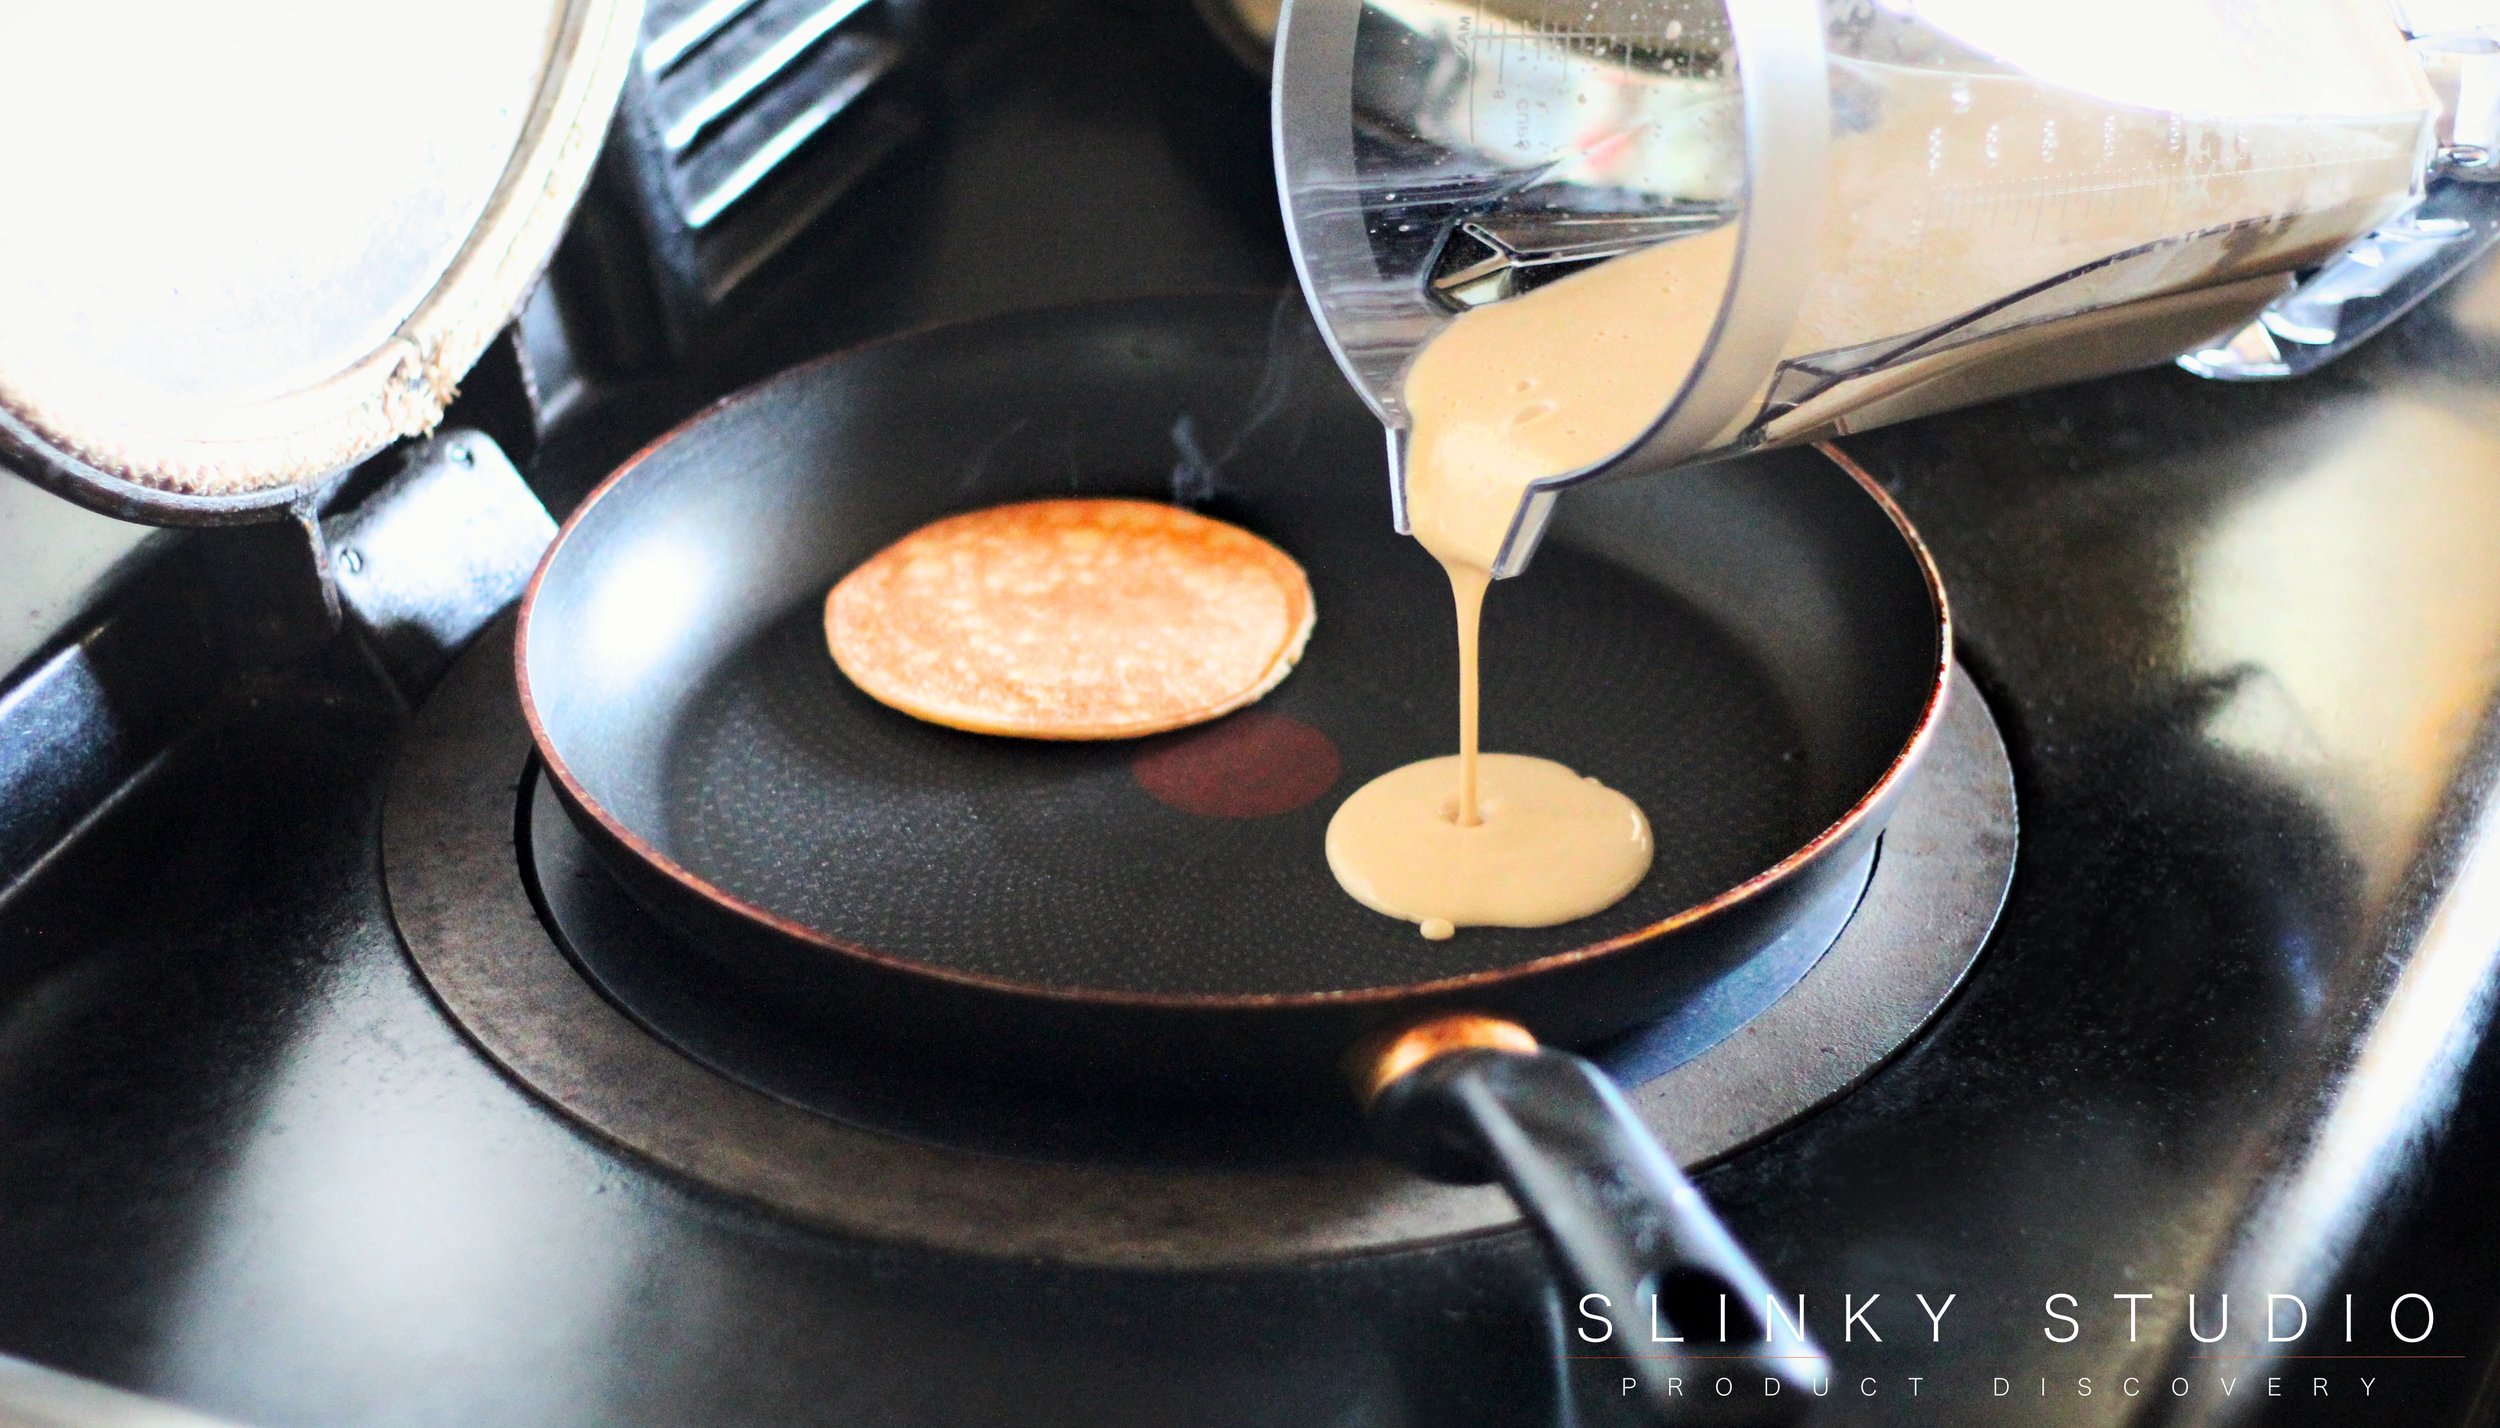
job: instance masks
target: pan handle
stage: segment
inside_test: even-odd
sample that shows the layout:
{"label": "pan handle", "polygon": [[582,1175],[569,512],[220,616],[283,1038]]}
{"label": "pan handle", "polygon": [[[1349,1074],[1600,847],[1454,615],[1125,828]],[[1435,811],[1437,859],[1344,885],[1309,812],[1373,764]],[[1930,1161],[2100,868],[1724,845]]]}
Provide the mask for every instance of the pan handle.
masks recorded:
{"label": "pan handle", "polygon": [[1540,1047],[1524,1028],[1494,1018],[1458,1015],[1426,1024],[1360,1050],[1350,1065],[1375,1139],[1393,1157],[1433,1178],[1460,1185],[1501,1181],[1538,1231],[1567,1287],[1567,1343],[1607,1398],[1625,1400],[1659,1423],[1768,1426],[1795,1422],[1813,1405],[1814,1384],[1830,1366],[1777,1293],[1601,1071],[1576,1055]]}

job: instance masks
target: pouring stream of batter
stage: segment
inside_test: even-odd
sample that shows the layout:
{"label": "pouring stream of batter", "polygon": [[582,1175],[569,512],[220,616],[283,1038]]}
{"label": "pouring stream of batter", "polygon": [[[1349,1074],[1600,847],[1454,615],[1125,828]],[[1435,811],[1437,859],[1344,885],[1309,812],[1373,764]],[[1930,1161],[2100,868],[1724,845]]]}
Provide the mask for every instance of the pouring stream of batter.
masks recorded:
{"label": "pouring stream of batter", "polygon": [[1552,760],[1480,752],[1479,641],[1482,606],[1504,539],[1536,480],[1589,467],[1637,441],[1680,388],[1708,341],[1737,233],[1729,224],[1698,237],[1649,248],[1459,317],[1419,354],[1404,383],[1411,420],[1405,504],[1414,536],[1442,564],[1452,587],[1459,651],[1460,750],[1389,771],[1358,789],[1333,816],[1325,839],[1331,869],[1349,894],[1377,911],[1419,922],[1426,937],[1449,937],[1458,925],[1547,926],[1596,913],[1630,893],[1653,858],[1649,823],[1631,799]]}

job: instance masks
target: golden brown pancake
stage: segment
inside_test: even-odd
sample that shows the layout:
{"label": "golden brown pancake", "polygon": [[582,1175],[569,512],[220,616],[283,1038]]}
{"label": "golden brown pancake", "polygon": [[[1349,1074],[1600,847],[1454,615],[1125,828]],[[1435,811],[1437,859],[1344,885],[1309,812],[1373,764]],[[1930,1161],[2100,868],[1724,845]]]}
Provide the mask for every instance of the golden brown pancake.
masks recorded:
{"label": "golden brown pancake", "polygon": [[1048,499],[1007,505],[940,519],[891,545],[843,578],[827,597],[826,634],[836,664],[865,694],[926,721],[974,732],[1049,739],[1110,739],[1147,735],[1206,721],[1255,701],[1280,682],[1299,657],[1315,621],[1310,586],[1299,565],[1275,546],[1236,527],[1162,503],[1121,499]]}

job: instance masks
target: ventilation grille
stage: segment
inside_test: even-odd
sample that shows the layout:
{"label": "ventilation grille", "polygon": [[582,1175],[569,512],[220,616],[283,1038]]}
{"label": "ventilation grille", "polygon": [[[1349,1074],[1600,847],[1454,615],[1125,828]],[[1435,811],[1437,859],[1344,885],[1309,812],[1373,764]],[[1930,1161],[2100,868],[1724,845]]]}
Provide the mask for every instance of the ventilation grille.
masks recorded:
{"label": "ventilation grille", "polygon": [[655,0],[647,12],[640,59],[645,103],[646,185],[682,236],[671,263],[707,304],[716,304],[919,129],[917,112],[884,92],[908,56],[906,0]]}

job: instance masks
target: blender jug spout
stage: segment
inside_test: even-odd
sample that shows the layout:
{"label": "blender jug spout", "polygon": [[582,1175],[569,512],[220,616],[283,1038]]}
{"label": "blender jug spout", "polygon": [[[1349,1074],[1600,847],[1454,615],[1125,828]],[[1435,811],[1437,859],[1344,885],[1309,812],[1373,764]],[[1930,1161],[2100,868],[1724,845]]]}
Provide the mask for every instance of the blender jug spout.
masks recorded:
{"label": "blender jug spout", "polygon": [[1503,577],[1525,568],[1557,488],[1596,476],[1659,469],[1707,445],[1754,406],[1804,293],[1825,188],[1820,168],[1830,126],[1819,0],[1289,0],[1275,62],[1275,143],[1288,235],[1305,294],[1341,367],[1390,432],[1392,483],[1400,529],[1412,529],[1408,484],[1450,422],[1416,406],[1409,387],[1434,344],[1480,336],[1479,347],[1516,344],[1515,308],[1568,325],[1589,305],[1566,294],[1656,250],[1722,239],[1707,268],[1687,263],[1667,314],[1695,337],[1670,363],[1639,337],[1660,322],[1632,311],[1603,334],[1563,331],[1563,347],[1621,342],[1628,380],[1610,380],[1602,427],[1576,427],[1568,412],[1541,433],[1535,469],[1512,462],[1517,508],[1489,569]]}
{"label": "blender jug spout", "polygon": [[[1542,539],[1560,485],[1532,486],[1522,491],[1514,508],[1508,514],[1506,527],[1488,569],[1494,579],[1505,579],[1525,571]],[[1400,535],[1416,534],[1409,508],[1408,473],[1409,451],[1408,428],[1393,426],[1387,429],[1387,468],[1391,492],[1393,528]]]}

